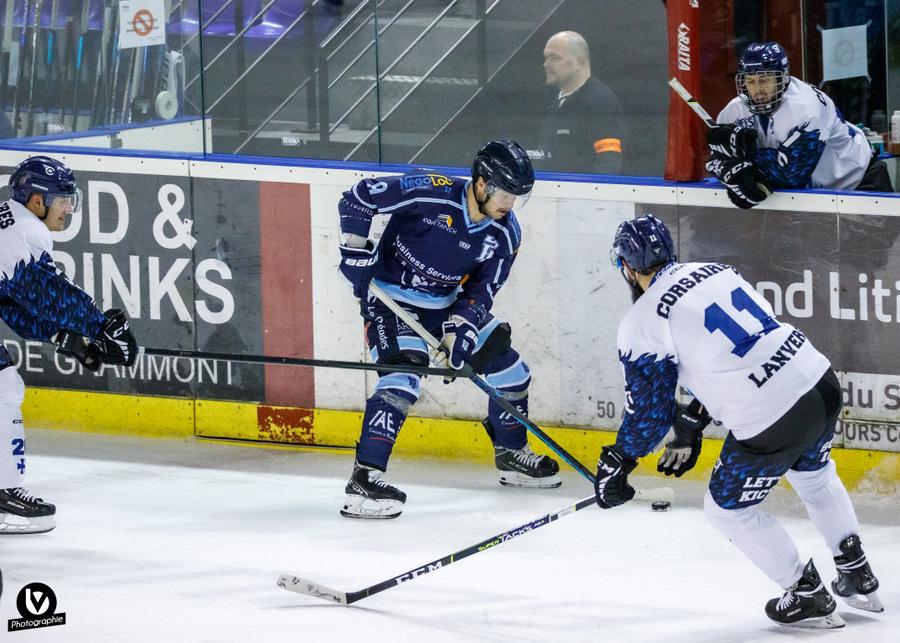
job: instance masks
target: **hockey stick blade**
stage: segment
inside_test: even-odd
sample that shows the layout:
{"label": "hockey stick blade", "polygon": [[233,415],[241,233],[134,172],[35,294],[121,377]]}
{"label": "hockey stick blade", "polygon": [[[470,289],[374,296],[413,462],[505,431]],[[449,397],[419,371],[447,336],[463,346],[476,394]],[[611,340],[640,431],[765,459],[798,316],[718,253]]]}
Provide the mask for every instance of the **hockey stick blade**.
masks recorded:
{"label": "hockey stick blade", "polygon": [[[449,555],[408,571],[399,575],[354,592],[343,592],[291,574],[282,574],[276,579],[277,586],[289,591],[310,596],[343,605],[348,605],[459,561],[470,556],[494,547],[597,503],[593,494],[575,503],[567,506],[555,512],[549,513]],[[650,501],[661,501],[674,502],[674,491],[668,487],[656,488],[636,491],[635,499]]]}

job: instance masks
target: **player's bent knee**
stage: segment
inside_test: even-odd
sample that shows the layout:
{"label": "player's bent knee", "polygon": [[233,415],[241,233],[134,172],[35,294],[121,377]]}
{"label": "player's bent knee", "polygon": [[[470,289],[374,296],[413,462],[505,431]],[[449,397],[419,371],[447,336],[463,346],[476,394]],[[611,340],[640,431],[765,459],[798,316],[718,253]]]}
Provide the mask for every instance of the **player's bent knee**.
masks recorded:
{"label": "player's bent knee", "polygon": [[14,367],[11,366],[0,370],[0,403],[21,404],[24,400],[24,393],[25,389],[24,382],[18,372]]}
{"label": "player's bent knee", "polygon": [[715,500],[711,492],[707,491],[704,497],[704,503],[703,507],[706,518],[717,528],[722,531],[728,532],[735,528],[744,525],[752,521],[758,512],[758,508],[754,505],[747,507],[728,509],[721,507]]}
{"label": "player's bent knee", "polygon": [[516,354],[516,359],[510,364],[498,370],[487,372],[485,378],[492,386],[503,391],[526,391],[531,381],[530,370],[526,363]]}
{"label": "player's bent knee", "polygon": [[405,415],[408,411],[409,407],[417,401],[420,393],[420,379],[417,375],[397,373],[393,373],[379,378],[372,398],[379,397],[392,406],[396,408]]}
{"label": "player's bent knee", "polygon": [[830,460],[825,467],[812,471],[803,471],[789,470],[785,476],[790,484],[797,492],[801,496],[805,493],[813,493],[823,488],[838,478],[834,461]]}

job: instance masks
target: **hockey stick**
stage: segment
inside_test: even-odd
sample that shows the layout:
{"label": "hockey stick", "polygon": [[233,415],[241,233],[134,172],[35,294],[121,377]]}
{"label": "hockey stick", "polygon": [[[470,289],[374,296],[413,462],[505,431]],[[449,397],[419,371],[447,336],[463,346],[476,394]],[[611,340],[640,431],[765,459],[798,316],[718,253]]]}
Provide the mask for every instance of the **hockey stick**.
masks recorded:
{"label": "hockey stick", "polygon": [[[667,83],[703,121],[710,128],[718,127],[717,123],[710,115],[680,82],[677,78],[673,77]],[[771,196],[772,193],[766,185],[759,183],[759,187],[765,192],[767,196]]]}
{"label": "hockey stick", "polygon": [[[593,484],[595,480],[594,474],[590,471],[523,414],[516,407],[503,397],[499,390],[475,373],[467,363],[468,372],[465,376],[483,391],[507,413],[520,423],[574,469]],[[369,282],[369,290],[399,318],[426,342],[431,349],[445,352],[439,340],[429,333],[424,327],[377,285],[373,282]]]}
{"label": "hockey stick", "polygon": [[[459,561],[470,556],[492,548],[594,504],[596,503],[594,494],[582,500],[513,528],[456,552],[415,568],[404,573],[357,591],[345,592],[290,574],[281,574],[276,581],[278,586],[289,591],[314,597],[344,605],[348,605]],[[673,490],[664,487],[650,490],[638,490],[635,497],[645,500],[674,502]]]}
{"label": "hockey stick", "polygon": [[372,363],[304,358],[258,355],[248,355],[161,348],[141,347],[139,352],[150,356],[177,357],[192,359],[205,359],[243,363],[302,366],[397,373],[410,373],[422,375],[430,375],[438,377],[467,377],[469,372],[466,368],[460,370],[408,365],[381,365]]}

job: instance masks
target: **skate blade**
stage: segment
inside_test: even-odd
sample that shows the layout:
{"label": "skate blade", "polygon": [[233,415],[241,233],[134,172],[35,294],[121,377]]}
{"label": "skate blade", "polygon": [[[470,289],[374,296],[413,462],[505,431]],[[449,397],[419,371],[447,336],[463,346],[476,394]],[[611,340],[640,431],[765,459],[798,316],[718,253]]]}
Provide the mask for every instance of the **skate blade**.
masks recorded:
{"label": "skate blade", "polygon": [[854,594],[846,597],[840,596],[841,599],[848,605],[853,608],[871,612],[880,613],[884,611],[884,607],[876,591],[866,595]]}
{"label": "skate blade", "polygon": [[35,534],[49,532],[55,528],[55,516],[45,516],[30,518],[19,516],[14,514],[0,513],[0,535]]}
{"label": "skate blade", "polygon": [[544,488],[557,488],[561,486],[561,479],[558,474],[541,478],[534,478],[518,472],[499,471],[499,481],[501,485],[509,487]]}
{"label": "skate blade", "polygon": [[792,623],[778,623],[784,626],[805,629],[837,629],[845,627],[845,622],[837,613],[833,613],[826,616],[808,618]]}
{"label": "skate blade", "polygon": [[402,513],[403,503],[395,500],[376,500],[348,494],[340,513],[343,517],[358,519],[392,519],[397,517]]}

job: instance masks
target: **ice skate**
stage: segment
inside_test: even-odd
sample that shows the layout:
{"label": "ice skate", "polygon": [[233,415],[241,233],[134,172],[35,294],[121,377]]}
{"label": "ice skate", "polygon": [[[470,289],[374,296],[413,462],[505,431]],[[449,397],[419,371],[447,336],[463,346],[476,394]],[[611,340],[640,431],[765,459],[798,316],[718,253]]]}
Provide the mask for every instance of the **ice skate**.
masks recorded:
{"label": "ice skate", "polygon": [[561,485],[558,462],[547,456],[535,454],[527,444],[522,449],[509,449],[495,445],[495,464],[499,472],[499,482],[505,486],[543,488],[555,488]]}
{"label": "ice skate", "polygon": [[55,505],[44,502],[42,498],[35,497],[23,488],[17,488],[0,489],[0,535],[41,533],[48,532],[55,528]]}
{"label": "ice skate", "polygon": [[853,608],[874,612],[883,612],[884,608],[876,592],[879,587],[879,583],[872,570],[862,549],[859,537],[855,535],[851,535],[839,544],[842,554],[834,558],[838,576],[832,583],[832,591]]}
{"label": "ice skate", "polygon": [[833,629],[842,627],[846,624],[839,615],[835,614],[836,602],[823,584],[812,560],[807,563],[800,579],[785,591],[781,598],[768,601],[765,608],[767,616],[774,621],[782,625],[798,627],[822,629]]}
{"label": "ice skate", "polygon": [[353,473],[345,488],[346,498],[340,514],[348,518],[371,519],[388,519],[395,518],[401,514],[406,498],[406,494],[388,483],[383,478],[383,473],[379,470],[355,463]]}

